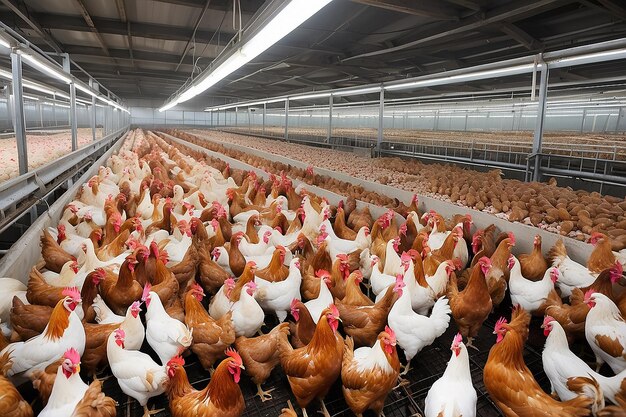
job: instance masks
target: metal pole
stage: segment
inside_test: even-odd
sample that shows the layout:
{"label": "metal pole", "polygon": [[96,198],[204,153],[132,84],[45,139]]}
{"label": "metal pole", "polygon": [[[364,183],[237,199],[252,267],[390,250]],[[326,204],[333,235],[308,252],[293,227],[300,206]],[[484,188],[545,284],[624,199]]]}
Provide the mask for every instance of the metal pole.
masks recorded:
{"label": "metal pole", "polygon": [[262,124],[262,131],[263,135],[265,135],[266,119],[266,103],[263,103],[263,107]]}
{"label": "metal pole", "polygon": [[329,117],[328,124],[327,137],[326,142],[330,142],[332,134],[332,123],[333,105],[334,99],[333,101],[333,96],[332,93],[329,97]]}
{"label": "metal pole", "polygon": [[289,105],[289,99],[288,97],[285,101],[285,129],[284,136],[285,140],[289,141],[288,132],[288,125]]}
{"label": "metal pole", "polygon": [[380,156],[381,146],[382,141],[383,137],[383,131],[384,125],[383,127],[384,115],[384,89],[381,84],[379,104],[379,122],[378,127],[377,144],[377,148],[376,146],[378,156]]}
{"label": "metal pole", "polygon": [[541,159],[540,155],[542,148],[543,131],[545,118],[547,95],[547,89],[549,68],[547,63],[542,62],[540,80],[538,106],[536,124],[533,141],[532,153],[535,155],[535,163],[533,175],[533,181],[541,181],[541,175],[540,171],[541,167]]}
{"label": "metal pole", "polygon": [[25,127],[25,118],[23,104],[22,71],[21,56],[13,52],[11,53],[12,73],[13,103],[13,107],[15,134],[17,144],[19,172],[20,175],[25,174],[28,170],[27,147],[27,143]]}
{"label": "metal pole", "polygon": [[[92,113],[90,122],[91,122],[92,135],[92,139],[94,142],[97,140],[96,129],[96,123],[97,125],[96,116],[97,109],[96,104],[96,100],[95,96],[92,96],[91,103],[92,109]],[[98,90],[98,86],[93,79],[89,78],[89,84],[92,89]]]}
{"label": "metal pole", "polygon": [[238,127],[238,107],[235,107],[235,127]]}
{"label": "metal pole", "polygon": [[53,117],[54,121],[54,125],[55,127],[57,126],[56,109],[56,93],[53,93],[52,110]]}
{"label": "metal pole", "polygon": [[251,131],[251,117],[252,113],[250,107],[248,107],[248,128],[249,134]]}
{"label": "metal pole", "polygon": [[70,118],[71,133],[72,147],[72,151],[74,151],[78,148],[77,137],[77,126],[76,103],[76,92],[75,83],[71,81],[70,86],[70,114],[69,118]]}
{"label": "metal pole", "polygon": [[39,110],[40,120],[40,124],[41,128],[44,128],[43,111],[41,103],[38,101],[34,104],[36,104],[36,108],[40,109]]}

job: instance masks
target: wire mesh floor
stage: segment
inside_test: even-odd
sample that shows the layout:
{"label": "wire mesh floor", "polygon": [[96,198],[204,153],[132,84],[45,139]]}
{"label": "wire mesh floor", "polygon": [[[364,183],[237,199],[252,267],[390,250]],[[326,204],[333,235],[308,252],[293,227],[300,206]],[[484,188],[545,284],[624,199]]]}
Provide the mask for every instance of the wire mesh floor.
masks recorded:
{"label": "wire mesh floor", "polygon": [[[416,355],[411,364],[411,369],[405,377],[407,381],[404,385],[391,391],[385,404],[384,413],[386,417],[423,416],[424,402],[428,391],[432,385],[444,372],[451,354],[450,345],[457,329],[452,318],[450,325],[446,332],[432,344]],[[510,317],[511,305],[502,306],[486,320],[473,344],[480,350],[469,349],[470,367],[474,387],[477,392],[477,417],[498,417],[502,415],[489,396],[484,386],[482,374],[491,347],[495,342],[495,337],[492,333],[496,321],[500,316]],[[299,416],[302,415],[292,394],[287,380],[279,364],[263,386],[264,390],[272,389],[272,400],[262,402],[256,394],[258,389],[243,372],[240,385],[246,404],[242,417],[277,417],[290,399]],[[529,338],[524,351],[524,360],[543,389],[549,392],[549,382],[542,368],[541,353],[545,339],[540,328],[541,320],[533,317],[530,327]],[[117,417],[142,417],[143,409],[137,401],[125,395],[107,368],[99,377],[103,382],[103,391],[118,402]],[[354,416],[344,401],[339,378],[330,390],[325,402],[332,417]],[[186,358],[185,368],[190,382],[197,389],[203,389],[210,380],[209,372],[203,369],[193,353]],[[165,394],[150,400],[148,404],[150,408],[163,409],[155,417],[169,417],[168,402]],[[32,401],[36,412],[42,408],[33,389],[27,384],[19,388],[27,401]],[[593,360],[590,350],[581,344],[571,348],[589,362]],[[319,404],[314,402],[307,409],[312,416],[319,408]],[[265,333],[278,323],[267,320],[269,327],[262,329]],[[146,342],[141,351],[152,352]],[[401,362],[405,363],[404,357],[399,348]]]}

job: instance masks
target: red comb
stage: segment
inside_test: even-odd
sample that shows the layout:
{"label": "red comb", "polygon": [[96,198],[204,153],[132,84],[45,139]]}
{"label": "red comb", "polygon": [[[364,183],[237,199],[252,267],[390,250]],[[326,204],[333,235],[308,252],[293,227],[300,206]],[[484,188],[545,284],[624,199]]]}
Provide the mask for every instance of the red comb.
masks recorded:
{"label": "red comb", "polygon": [[68,296],[72,298],[74,300],[80,300],[81,296],[79,291],[77,287],[68,287],[64,289],[63,288],[62,295],[64,296]]}

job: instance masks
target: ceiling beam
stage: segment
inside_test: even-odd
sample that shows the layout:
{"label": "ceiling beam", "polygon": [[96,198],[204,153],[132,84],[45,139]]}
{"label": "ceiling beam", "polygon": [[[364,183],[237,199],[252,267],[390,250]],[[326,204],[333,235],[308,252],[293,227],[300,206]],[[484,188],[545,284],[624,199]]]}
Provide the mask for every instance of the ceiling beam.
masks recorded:
{"label": "ceiling beam", "polygon": [[444,0],[445,2],[461,6],[474,11],[479,11],[482,9],[481,8],[480,4],[470,0]]}
{"label": "ceiling beam", "polygon": [[[127,21],[127,24],[116,19],[96,18],[92,18],[93,23],[98,29],[101,34],[112,34],[126,36],[128,33],[128,22],[130,22],[133,36],[140,37],[163,40],[186,41],[191,38],[193,32],[192,28],[149,23],[144,23]],[[84,32],[92,31],[79,16],[56,15],[41,13],[36,13],[31,16],[38,21],[42,28]],[[202,30],[197,30],[195,37],[196,41],[200,43],[209,43],[213,45],[218,45],[217,38],[214,31]],[[16,20],[14,14],[5,12],[0,14],[0,20],[8,24],[13,24],[18,27],[25,27],[24,23]],[[225,45],[228,40],[234,35],[234,30],[222,29],[220,32],[222,36],[221,45]],[[4,2],[9,2],[14,0],[0,0]]]}
{"label": "ceiling beam", "polygon": [[[264,5],[264,0],[241,0],[241,6],[242,14],[251,16],[259,10]],[[198,8],[203,8],[206,2],[205,0],[156,0],[157,2],[175,5]],[[233,7],[232,4],[232,0],[214,0],[210,9],[212,10],[226,12],[232,11]]]}
{"label": "ceiling beam", "polygon": [[457,36],[471,31],[478,30],[486,26],[505,21],[515,21],[522,16],[535,13],[540,9],[553,8],[570,2],[570,0],[519,0],[496,8],[487,12],[482,16],[473,15],[462,19],[457,23],[447,23],[431,29],[427,29],[414,35],[417,39],[403,44],[388,48],[378,49],[373,51],[355,55],[344,59],[343,61],[347,61],[362,58],[382,55],[412,48],[430,42],[453,36]]}
{"label": "ceiling beam", "polygon": [[[142,51],[136,50],[133,56],[133,61],[142,62],[158,63],[175,64],[179,64],[179,56],[175,54]],[[65,45],[65,51],[70,54],[75,61],[82,62],[89,58],[101,58],[102,55],[99,48],[79,45]],[[116,59],[131,61],[131,58],[128,50],[122,49],[109,49],[109,56]],[[192,58],[190,56],[181,63],[184,65],[193,65]]]}
{"label": "ceiling beam", "polygon": [[522,45],[529,50],[543,50],[544,46],[542,42],[536,39],[513,23],[507,22],[503,22],[500,26],[500,30]]}
{"label": "ceiling beam", "polygon": [[459,14],[452,8],[439,5],[439,3],[430,3],[425,1],[403,0],[352,0],[353,2],[370,6],[407,14],[426,17],[439,20],[459,20]]}
{"label": "ceiling beam", "polygon": [[621,19],[626,21],[626,8],[612,0],[598,0],[600,4],[601,4],[607,9]]}
{"label": "ceiling beam", "polygon": [[63,52],[61,47],[54,37],[44,30],[36,18],[32,16],[32,14],[28,12],[24,3],[20,1],[19,3],[14,0],[1,0],[4,5],[5,5],[33,30],[50,46],[58,53]]}
{"label": "ceiling beam", "polygon": [[190,44],[195,37],[195,35],[200,24],[205,15],[208,8],[211,3],[211,0],[206,0],[205,5],[197,19],[193,31],[192,36],[189,38],[181,55],[179,63],[176,67],[175,72],[179,71],[180,66],[184,59],[189,49]]}
{"label": "ceiling beam", "polygon": [[96,37],[100,45],[102,50],[106,55],[110,57],[110,54],[104,40],[100,34],[95,26],[93,21],[85,5],[82,0],[75,0],[75,4],[76,3],[84,20],[91,31]]}

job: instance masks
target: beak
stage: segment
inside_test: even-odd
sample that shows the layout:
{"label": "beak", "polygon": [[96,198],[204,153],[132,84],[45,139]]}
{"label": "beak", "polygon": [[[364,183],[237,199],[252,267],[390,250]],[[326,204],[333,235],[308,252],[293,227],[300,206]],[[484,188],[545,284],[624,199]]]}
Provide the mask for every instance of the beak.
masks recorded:
{"label": "beak", "polygon": [[242,363],[240,366],[241,369],[245,370],[245,367]]}
{"label": "beak", "polygon": [[492,334],[494,334],[494,335],[498,333],[494,330]]}
{"label": "beak", "polygon": [[76,372],[79,373],[80,373],[80,363],[76,365]]}

